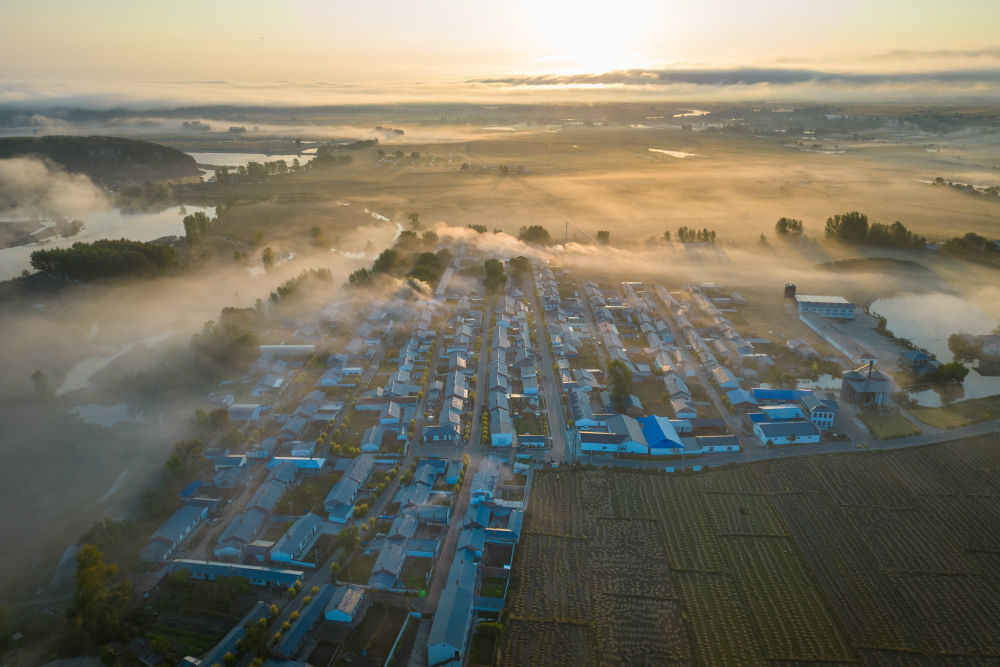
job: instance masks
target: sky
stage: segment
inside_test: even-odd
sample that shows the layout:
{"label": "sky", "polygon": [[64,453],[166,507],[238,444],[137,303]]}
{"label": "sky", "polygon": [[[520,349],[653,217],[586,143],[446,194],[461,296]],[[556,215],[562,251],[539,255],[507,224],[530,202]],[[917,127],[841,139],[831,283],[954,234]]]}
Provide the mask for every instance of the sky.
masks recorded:
{"label": "sky", "polygon": [[[836,3],[802,0],[735,1],[731,0],[618,0],[611,2],[548,0],[367,0],[354,2],[290,0],[192,1],[0,0],[0,102],[46,94],[53,95],[129,88],[137,95],[157,84],[207,86],[225,82],[248,90],[285,81],[335,97],[338,87],[351,93],[423,90],[436,94],[460,84],[491,88],[540,84],[526,77],[579,75],[631,70],[660,72],[671,70],[793,69],[813,72],[889,74],[944,71],[985,72],[986,85],[974,74],[963,77],[963,89],[991,88],[1000,68],[1000,3],[995,0],[841,0]],[[635,78],[613,84],[632,91],[640,86]]]}

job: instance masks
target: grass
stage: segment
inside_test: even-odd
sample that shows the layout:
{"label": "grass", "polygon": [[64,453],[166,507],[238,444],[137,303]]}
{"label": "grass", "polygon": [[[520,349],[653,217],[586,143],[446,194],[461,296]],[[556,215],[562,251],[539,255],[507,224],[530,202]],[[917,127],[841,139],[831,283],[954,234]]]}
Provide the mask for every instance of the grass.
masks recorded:
{"label": "grass", "polygon": [[426,575],[430,572],[432,564],[432,559],[412,557],[406,559],[402,574],[402,579],[406,588],[412,590],[421,590],[425,589],[427,582]]}
{"label": "grass", "polygon": [[380,602],[375,602],[366,612],[364,617],[345,642],[345,647],[349,653],[358,656],[363,655],[381,664],[388,658],[393,644],[406,618],[406,611],[397,607],[389,607]]}
{"label": "grass", "polygon": [[377,553],[367,554],[356,553],[347,563],[338,576],[339,580],[346,582],[360,584],[366,584],[371,575],[374,564],[377,557]]}
{"label": "grass", "polygon": [[542,418],[535,415],[533,411],[525,410],[513,419],[516,430],[518,435],[531,434],[546,434],[548,430],[543,427]]}
{"label": "grass", "polygon": [[962,401],[936,408],[918,407],[910,408],[909,412],[916,418],[925,423],[936,427],[950,429],[1000,418],[1000,394],[987,397]]}
{"label": "grass", "polygon": [[199,655],[211,649],[218,641],[221,636],[213,634],[204,634],[170,627],[160,624],[156,624],[150,628],[148,635],[150,638],[157,636],[167,640],[172,646],[181,648],[184,653],[190,655]]}
{"label": "grass", "polygon": [[477,628],[472,637],[469,653],[469,665],[492,665],[494,660],[496,641],[496,637],[488,633],[480,632]]}
{"label": "grass", "polygon": [[641,381],[634,381],[632,387],[632,393],[640,399],[645,414],[666,416],[672,414],[670,408],[670,397],[666,392],[665,387],[660,379],[656,377],[651,377]]}
{"label": "grass", "polygon": [[322,505],[325,498],[333,486],[343,476],[339,471],[327,474],[321,474],[306,476],[300,484],[288,490],[276,506],[275,513],[280,515],[297,516],[319,509],[322,514]]}
{"label": "grass", "polygon": [[872,435],[879,440],[889,440],[919,434],[923,432],[901,414],[862,414],[858,417],[868,428]]}
{"label": "grass", "polygon": [[577,356],[570,358],[571,367],[585,369],[599,369],[602,367],[598,354],[593,350],[593,346],[585,344],[580,346]]}
{"label": "grass", "polygon": [[490,576],[484,578],[480,590],[480,595],[486,597],[491,597],[500,598],[504,597],[508,578],[499,576]]}

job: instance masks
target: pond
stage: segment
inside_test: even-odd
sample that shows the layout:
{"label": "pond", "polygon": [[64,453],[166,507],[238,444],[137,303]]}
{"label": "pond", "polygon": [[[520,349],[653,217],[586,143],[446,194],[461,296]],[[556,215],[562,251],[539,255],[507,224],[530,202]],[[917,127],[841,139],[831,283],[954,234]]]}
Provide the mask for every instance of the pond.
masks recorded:
{"label": "pond", "polygon": [[[0,248],[0,280],[7,280],[18,276],[25,269],[30,269],[30,255],[35,249],[69,247],[76,242],[90,242],[100,239],[114,239],[125,238],[138,241],[150,241],[166,236],[184,236],[183,216],[199,211],[213,217],[216,211],[212,208],[193,206],[175,206],[156,212],[125,212],[117,208],[104,211],[70,214],[69,218],[82,220],[84,225],[78,233],[70,237],[51,237],[44,243],[37,243]],[[39,227],[48,223],[39,222]],[[0,226],[5,223],[0,219]]]}
{"label": "pond", "polygon": [[295,159],[299,160],[300,164],[304,164],[314,158],[315,154],[277,154],[269,155],[261,153],[229,152],[189,152],[188,155],[192,156],[199,165],[238,167],[252,161],[262,163],[283,160],[290,166]]}
{"label": "pond", "polygon": [[[933,354],[942,362],[952,362],[953,357],[946,340],[952,333],[989,334],[1000,322],[1000,304],[989,302],[976,302],[964,297],[945,293],[930,293],[878,299],[871,304],[870,311],[886,318],[886,327],[896,335],[909,340]],[[1000,394],[1000,376],[981,375],[972,365],[960,391],[957,387],[911,391],[909,395],[921,405],[933,407],[959,400]]]}

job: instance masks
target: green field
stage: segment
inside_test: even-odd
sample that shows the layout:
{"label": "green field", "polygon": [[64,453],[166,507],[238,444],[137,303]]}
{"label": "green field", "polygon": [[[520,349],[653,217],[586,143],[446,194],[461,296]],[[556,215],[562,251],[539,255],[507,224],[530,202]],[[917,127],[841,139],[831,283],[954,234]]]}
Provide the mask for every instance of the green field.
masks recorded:
{"label": "green field", "polygon": [[[1000,534],[982,527],[1000,525],[1000,448],[987,436],[891,452],[857,452],[771,461],[683,476],[658,473],[584,470],[537,472],[511,576],[499,662],[510,666],[543,656],[557,664],[929,664],[944,654],[954,663],[983,664],[1000,661],[1000,558]],[[574,654],[559,655],[557,647],[572,642]]]}
{"label": "green field", "polygon": [[952,428],[994,420],[1000,418],[1000,394],[987,397],[962,401],[936,408],[918,407],[909,408],[909,412],[917,419],[932,426],[943,428]]}
{"label": "green field", "polygon": [[860,414],[859,419],[866,425],[873,437],[880,440],[887,440],[914,435],[919,435],[922,431],[905,417],[900,414]]}

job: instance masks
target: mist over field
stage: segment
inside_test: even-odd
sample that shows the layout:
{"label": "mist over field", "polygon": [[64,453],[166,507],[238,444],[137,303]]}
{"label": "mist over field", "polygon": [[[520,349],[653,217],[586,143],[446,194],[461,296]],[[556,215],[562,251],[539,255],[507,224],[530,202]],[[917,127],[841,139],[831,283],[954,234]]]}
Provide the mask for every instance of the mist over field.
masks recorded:
{"label": "mist over field", "polygon": [[435,667],[571,664],[988,664],[1000,659],[1000,391],[1000,4],[989,0],[753,3],[626,0],[598,8],[565,1],[381,3],[0,3],[0,434],[0,666],[116,665],[419,664]]}

